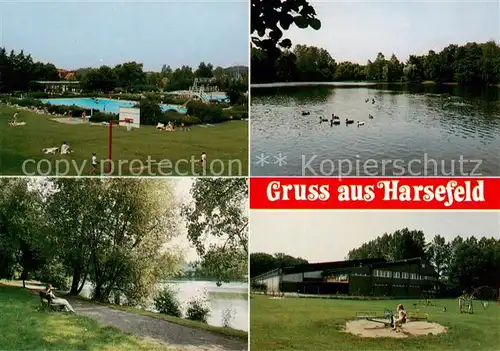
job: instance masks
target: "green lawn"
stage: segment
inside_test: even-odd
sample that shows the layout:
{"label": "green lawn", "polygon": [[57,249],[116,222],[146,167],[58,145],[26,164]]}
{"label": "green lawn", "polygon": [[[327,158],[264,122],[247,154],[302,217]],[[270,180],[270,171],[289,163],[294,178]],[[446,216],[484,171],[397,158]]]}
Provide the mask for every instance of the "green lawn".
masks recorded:
{"label": "green lawn", "polygon": [[[414,305],[419,300],[384,300],[374,301],[292,298],[279,300],[261,296],[251,296],[251,349],[260,350],[416,350],[500,350],[500,306],[495,302],[490,302],[486,311],[482,308],[479,301],[474,301],[474,314],[459,314],[457,310],[458,300],[434,300],[435,306],[418,306],[421,312],[429,314],[429,321],[435,322],[449,328],[448,333],[435,336],[411,337],[403,339],[381,338],[367,339],[343,332],[346,321],[355,319],[356,312],[367,311],[376,311],[383,314],[384,308],[395,310],[398,303],[403,303],[408,312],[416,311]],[[447,312],[442,312],[443,306],[447,306]]]}
{"label": "green lawn", "polygon": [[20,288],[0,285],[0,349],[5,350],[167,350],[164,346],[148,341],[139,339],[132,335],[120,331],[112,327],[102,325],[95,321],[85,317],[76,315],[56,312],[50,312],[42,309],[38,295],[34,295]]}
{"label": "green lawn", "polygon": [[[128,133],[125,128],[115,127],[113,131],[113,159],[115,166],[114,175],[153,176],[174,176],[203,175],[203,171],[198,161],[202,152],[207,153],[207,168],[206,175],[223,175],[244,176],[248,174],[248,121],[230,121],[206,128],[194,125],[189,131],[159,132],[152,126],[145,126]],[[99,160],[108,158],[108,128],[100,125],[70,125],[51,121],[52,116],[39,115],[31,112],[20,111],[18,121],[27,122],[24,126],[10,127],[8,123],[16,109],[0,104],[0,175],[87,175],[91,168],[91,155],[95,152]],[[41,149],[61,145],[64,140],[76,151],[70,155],[45,155]],[[159,171],[158,163],[163,160],[169,160]],[[35,160],[27,164],[25,173],[22,165],[25,160]],[[36,165],[41,160],[49,160],[41,163],[38,172]],[[153,166],[147,168],[148,155]],[[59,164],[58,171],[55,164]]]}

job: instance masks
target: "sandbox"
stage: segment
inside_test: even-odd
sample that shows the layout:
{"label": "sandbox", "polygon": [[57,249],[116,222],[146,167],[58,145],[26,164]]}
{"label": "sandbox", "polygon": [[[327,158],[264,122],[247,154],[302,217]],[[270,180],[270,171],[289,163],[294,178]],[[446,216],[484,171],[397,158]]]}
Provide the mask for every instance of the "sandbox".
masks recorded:
{"label": "sandbox", "polygon": [[89,122],[88,118],[84,120],[80,117],[75,117],[71,118],[67,117],[60,117],[58,118],[51,118],[51,120],[52,120],[59,123],[76,125],[77,124],[89,124]]}
{"label": "sandbox", "polygon": [[436,335],[447,332],[448,329],[438,324],[424,321],[417,321],[405,323],[399,331],[394,331],[389,327],[385,327],[383,324],[366,320],[358,320],[354,321],[347,321],[345,331],[347,332],[361,337],[374,338],[386,337],[391,338],[403,338],[415,336],[432,335]]}

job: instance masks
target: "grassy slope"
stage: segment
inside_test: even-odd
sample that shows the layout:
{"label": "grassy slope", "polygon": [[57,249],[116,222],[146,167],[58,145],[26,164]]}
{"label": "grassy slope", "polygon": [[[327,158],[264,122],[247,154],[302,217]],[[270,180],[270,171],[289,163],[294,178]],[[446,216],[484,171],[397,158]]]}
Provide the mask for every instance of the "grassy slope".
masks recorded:
{"label": "grassy slope", "polygon": [[0,349],[5,350],[77,350],[167,350],[162,345],[140,339],[132,335],[122,332],[115,328],[102,325],[95,321],[86,317],[63,313],[51,312],[41,309],[39,297],[19,288],[0,285]]}
{"label": "grassy slope", "polygon": [[[231,121],[207,128],[193,126],[189,132],[160,132],[151,126],[146,126],[128,133],[125,128],[115,128],[113,132],[113,158],[116,164],[121,160],[129,160],[138,159],[145,163],[149,155],[155,161],[167,159],[174,165],[177,160],[184,159],[189,161],[193,157],[198,161],[202,152],[206,152],[209,165],[211,160],[218,159],[225,163],[225,172],[220,174],[220,163],[213,164],[213,172],[208,171],[207,175],[248,175],[248,123],[244,121]],[[54,122],[50,117],[20,110],[18,121],[26,122],[26,126],[8,127],[8,121],[12,119],[14,109],[0,104],[0,175],[22,175],[22,162],[27,159],[50,159],[54,171],[56,160],[63,159],[76,162],[78,168],[83,168],[83,175],[87,175],[91,168],[90,161],[93,152],[97,153],[98,159],[106,159],[108,152],[108,128],[97,125],[70,125]],[[141,164],[133,163],[131,174],[129,166],[123,166],[124,172],[120,175],[139,175],[143,176],[164,175],[194,175],[201,174],[202,170],[198,164],[194,167],[186,162],[179,164],[177,172],[173,167],[163,169],[164,174],[148,174],[147,170],[137,174]],[[76,151],[71,155],[44,155],[41,149],[60,145],[64,140]],[[231,174],[228,165],[228,160],[240,160],[242,174],[238,174],[238,164],[233,163]],[[59,175],[79,175],[74,166],[69,174],[61,174],[65,169],[60,170]],[[158,173],[157,167],[152,167],[152,172]],[[29,167],[28,172],[36,171],[34,167]],[[46,163],[41,170],[45,171],[48,167]]]}
{"label": "grassy slope", "polygon": [[[415,310],[413,304],[419,300],[408,300],[398,301],[394,300],[370,301],[311,299],[293,299],[273,300],[266,297],[258,296],[251,298],[251,349],[260,350],[393,350],[498,350],[500,337],[500,306],[492,301],[485,311],[476,300],[474,315],[457,313],[457,300],[435,300],[436,307],[419,307],[421,312],[429,313],[429,319],[449,328],[448,333],[434,336],[408,338],[403,340],[383,338],[370,339],[362,338],[343,332],[346,320],[353,320],[358,311],[377,311],[382,314],[385,307],[395,310],[397,303],[403,303],[409,312]],[[447,306],[447,312],[442,312],[443,306]]]}

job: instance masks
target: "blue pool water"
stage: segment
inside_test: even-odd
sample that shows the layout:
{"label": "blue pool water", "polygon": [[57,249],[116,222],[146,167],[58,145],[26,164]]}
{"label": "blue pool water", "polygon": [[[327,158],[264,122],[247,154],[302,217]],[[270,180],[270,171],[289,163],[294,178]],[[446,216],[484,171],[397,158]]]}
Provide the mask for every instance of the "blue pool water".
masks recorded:
{"label": "blue pool water", "polygon": [[[129,108],[133,107],[139,102],[133,101],[121,100],[117,100],[101,98],[96,99],[90,98],[60,98],[56,99],[42,99],[42,102],[54,105],[77,106],[82,108],[98,110],[102,112],[113,113],[118,114],[120,107]],[[186,113],[187,109],[179,105],[175,105],[161,104],[160,107],[163,111],[174,110],[180,113]]]}

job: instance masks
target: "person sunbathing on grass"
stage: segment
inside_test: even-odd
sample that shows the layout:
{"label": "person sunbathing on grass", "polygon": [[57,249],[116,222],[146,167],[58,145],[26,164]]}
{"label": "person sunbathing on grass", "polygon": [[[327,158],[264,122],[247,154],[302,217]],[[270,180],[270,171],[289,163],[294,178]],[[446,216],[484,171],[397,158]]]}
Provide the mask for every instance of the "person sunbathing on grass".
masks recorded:
{"label": "person sunbathing on grass", "polygon": [[393,321],[393,326],[392,330],[396,330],[395,331],[404,323],[406,323],[406,318],[407,314],[405,310],[404,311],[404,307],[402,304],[398,304],[397,309],[397,319],[396,317]]}
{"label": "person sunbathing on grass", "polygon": [[72,150],[71,149],[69,145],[65,142],[63,142],[60,148],[60,153],[63,154],[67,154],[71,153]]}
{"label": "person sunbathing on grass", "polygon": [[74,309],[72,307],[69,302],[65,299],[59,298],[55,296],[54,291],[52,284],[48,284],[45,291],[46,294],[51,297],[53,303],[55,304],[59,304],[64,306],[66,312],[71,312],[75,313]]}

